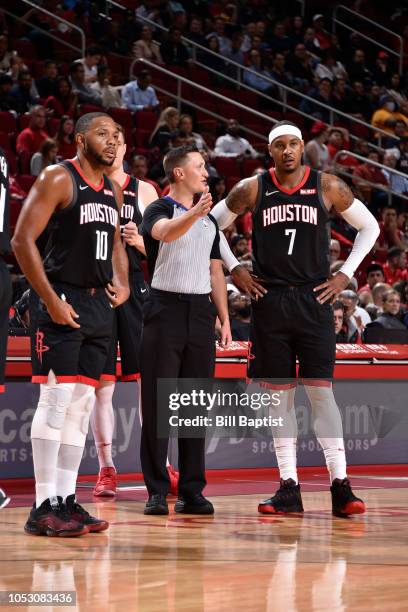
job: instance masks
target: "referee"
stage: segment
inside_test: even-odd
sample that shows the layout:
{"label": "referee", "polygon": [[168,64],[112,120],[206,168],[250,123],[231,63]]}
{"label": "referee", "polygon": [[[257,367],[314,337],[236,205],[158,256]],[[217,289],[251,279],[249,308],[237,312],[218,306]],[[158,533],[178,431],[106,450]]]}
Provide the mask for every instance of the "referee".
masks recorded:
{"label": "referee", "polygon": [[[143,513],[158,515],[168,514],[167,496],[170,486],[166,463],[168,440],[157,436],[158,411],[157,396],[157,380],[161,378],[213,378],[215,362],[215,321],[217,313],[221,323],[221,346],[228,347],[231,341],[226,289],[219,247],[219,234],[216,222],[209,213],[212,203],[207,184],[207,174],[204,159],[194,146],[182,146],[169,151],[163,162],[165,173],[170,183],[170,190],[168,195],[153,202],[146,208],[140,230],[144,240],[152,289],[144,308],[144,323],[141,354],[142,410],[143,419],[141,445],[141,464],[149,496]],[[179,496],[175,506],[175,512],[193,514],[212,514],[215,508],[202,494],[205,484],[205,438],[179,438]],[[200,200],[193,206],[193,196],[202,192]]]}

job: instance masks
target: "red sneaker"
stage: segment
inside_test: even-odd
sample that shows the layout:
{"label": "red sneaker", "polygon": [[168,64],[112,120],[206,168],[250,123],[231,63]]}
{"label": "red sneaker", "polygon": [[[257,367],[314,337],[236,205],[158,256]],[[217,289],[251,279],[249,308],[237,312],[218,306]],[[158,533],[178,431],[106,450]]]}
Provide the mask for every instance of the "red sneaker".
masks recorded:
{"label": "red sneaker", "polygon": [[170,489],[169,493],[172,495],[177,496],[178,494],[178,490],[179,472],[175,470],[173,466],[169,465],[167,468],[168,473],[170,480]]}
{"label": "red sneaker", "polygon": [[62,502],[62,497],[51,499],[47,499],[36,509],[35,502],[24,528],[25,532],[31,535],[45,535],[51,537],[73,537],[88,534],[90,529],[81,522],[73,519]]}
{"label": "red sneaker", "polygon": [[93,496],[103,496],[112,497],[116,496],[117,480],[116,475],[116,471],[114,467],[105,467],[100,470],[97,482],[93,490]]}

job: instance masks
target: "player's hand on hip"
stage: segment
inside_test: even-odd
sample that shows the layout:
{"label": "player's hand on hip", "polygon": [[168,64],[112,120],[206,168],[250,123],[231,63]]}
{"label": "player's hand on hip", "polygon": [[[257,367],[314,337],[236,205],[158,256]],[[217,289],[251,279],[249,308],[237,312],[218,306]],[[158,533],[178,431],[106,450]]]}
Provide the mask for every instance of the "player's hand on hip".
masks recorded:
{"label": "player's hand on hip", "polygon": [[267,289],[261,285],[258,281],[258,277],[251,275],[249,271],[242,266],[236,266],[231,272],[231,277],[233,282],[240,290],[244,292],[252,298],[256,300],[260,297],[267,293]]}
{"label": "player's hand on hip", "polygon": [[220,331],[220,337],[218,342],[221,348],[228,349],[231,344],[232,340],[232,336],[230,327],[230,323],[228,319],[222,323]]}
{"label": "player's hand on hip", "polygon": [[81,327],[76,320],[79,316],[71,305],[65,300],[56,297],[54,301],[48,304],[47,305],[47,309],[50,316],[53,322],[62,325],[68,325],[76,329]]}
{"label": "player's hand on hip", "polygon": [[117,286],[108,283],[105,291],[110,301],[112,307],[115,308],[126,302],[129,297],[130,293],[129,287]]}
{"label": "player's hand on hip", "polygon": [[322,304],[329,300],[332,304],[340,292],[344,290],[348,285],[350,281],[349,277],[345,274],[341,272],[337,272],[336,274],[327,281],[318,286],[313,289],[314,292],[320,292],[317,297],[317,301]]}
{"label": "player's hand on hip", "polygon": [[200,218],[206,216],[210,211],[212,207],[212,197],[207,184],[198,202],[193,207],[191,210],[194,215]]}

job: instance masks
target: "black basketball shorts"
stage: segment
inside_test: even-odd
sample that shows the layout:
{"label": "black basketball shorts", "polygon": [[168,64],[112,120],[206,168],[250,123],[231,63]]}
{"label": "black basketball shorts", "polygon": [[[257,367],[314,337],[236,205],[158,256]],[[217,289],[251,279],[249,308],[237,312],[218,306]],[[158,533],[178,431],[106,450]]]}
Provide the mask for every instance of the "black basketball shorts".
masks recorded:
{"label": "black basketball shorts", "polygon": [[[101,380],[116,381],[118,377],[122,381],[132,381],[137,380],[140,376],[140,358],[141,342],[143,323],[143,315],[142,308],[143,304],[147,298],[149,290],[145,281],[138,277],[133,279],[131,274],[129,279],[130,291],[130,296],[128,300],[115,310],[114,323],[112,338],[107,359],[103,369]],[[117,350],[119,342],[121,370],[121,375],[117,377]]]}
{"label": "black basketball shorts", "polygon": [[7,353],[7,347],[9,323],[9,313],[12,297],[12,286],[9,272],[6,263],[0,255],[0,393],[5,391],[4,383],[5,377],[5,369]]}
{"label": "black basketball shorts", "polygon": [[335,337],[333,311],[329,303],[320,304],[317,300],[312,284],[298,287],[269,287],[267,293],[264,297],[252,302],[252,314],[248,368],[248,378],[266,380],[271,382],[275,379],[286,381],[291,387],[296,374],[296,357],[299,362],[298,376],[305,379],[324,380],[332,380],[335,361]]}
{"label": "black basketball shorts", "polygon": [[32,374],[32,382],[43,383],[47,382],[49,372],[52,370],[58,382],[81,382],[97,388],[110,347],[113,324],[114,312],[104,288],[88,289],[76,287],[63,283],[53,283],[53,288],[61,298],[65,296],[66,301],[72,305],[79,317],[76,321],[81,327],[77,329],[66,325],[61,325],[53,322],[43,302],[39,300],[31,306],[38,308],[35,314],[35,324],[32,328],[31,339]]}

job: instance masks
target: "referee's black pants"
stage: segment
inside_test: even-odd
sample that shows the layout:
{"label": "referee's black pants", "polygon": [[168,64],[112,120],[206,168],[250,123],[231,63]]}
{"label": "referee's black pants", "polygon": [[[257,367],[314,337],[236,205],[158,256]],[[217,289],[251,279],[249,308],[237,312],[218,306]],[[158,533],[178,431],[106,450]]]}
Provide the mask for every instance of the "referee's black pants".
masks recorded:
{"label": "referee's black pants", "polygon": [[0,392],[4,391],[4,381],[6,360],[7,350],[9,314],[12,298],[12,285],[10,275],[6,263],[0,253]]}
{"label": "referee's black pants", "polygon": [[[215,307],[210,301],[208,295],[179,294],[152,289],[148,299],[144,306],[144,322],[141,353],[141,378],[142,414],[143,418],[141,442],[141,463],[145,482],[149,495],[157,493],[166,495],[171,487],[166,467],[166,462],[168,447],[168,438],[159,438],[157,434],[158,410],[166,410],[166,420],[169,415],[168,406],[157,406],[157,378],[213,378],[215,363]],[[179,495],[199,494],[205,486],[205,437],[200,438],[178,438],[179,468]]]}

